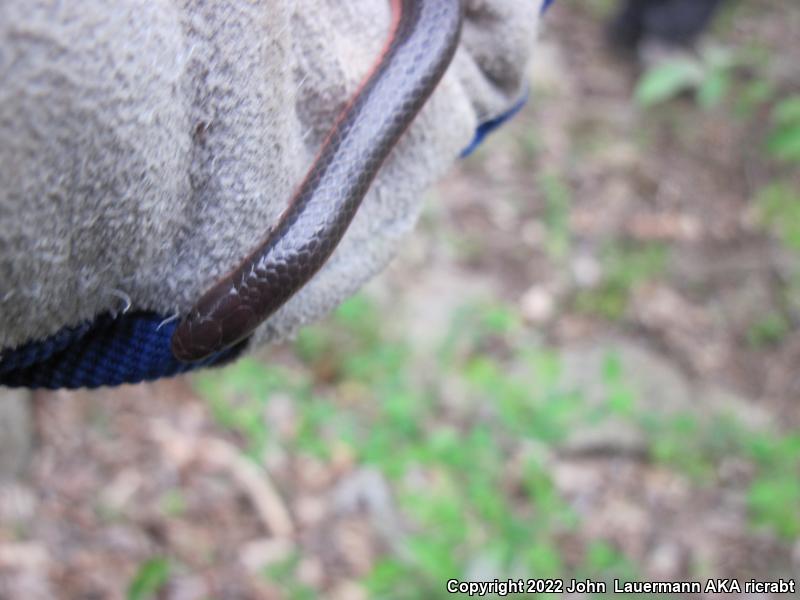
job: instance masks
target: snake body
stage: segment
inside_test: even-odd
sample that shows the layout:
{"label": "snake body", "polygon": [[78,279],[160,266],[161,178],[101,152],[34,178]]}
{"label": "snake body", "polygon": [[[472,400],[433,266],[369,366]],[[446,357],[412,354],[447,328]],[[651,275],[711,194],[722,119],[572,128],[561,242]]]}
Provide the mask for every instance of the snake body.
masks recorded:
{"label": "snake body", "polygon": [[452,60],[459,39],[463,15],[462,0],[391,0],[394,19],[388,43],[377,64],[339,116],[305,178],[276,225],[260,245],[226,276],[206,291],[179,324],[171,340],[172,353],[180,360],[186,362],[198,361],[242,341],[311,279],[328,259],[342,238],[383,162],[430,96]]}

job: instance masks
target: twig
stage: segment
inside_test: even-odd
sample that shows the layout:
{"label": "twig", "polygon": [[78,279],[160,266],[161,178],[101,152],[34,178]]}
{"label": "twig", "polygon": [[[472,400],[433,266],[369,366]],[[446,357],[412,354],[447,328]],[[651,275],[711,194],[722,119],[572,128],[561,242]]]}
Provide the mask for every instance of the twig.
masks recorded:
{"label": "twig", "polygon": [[290,538],[294,535],[295,529],[289,512],[266,471],[249,460],[233,445],[221,439],[208,436],[199,436],[186,434],[161,421],[154,421],[151,427],[153,437],[176,462],[185,463],[195,459],[228,472],[234,480],[245,492],[265,526],[278,538]]}

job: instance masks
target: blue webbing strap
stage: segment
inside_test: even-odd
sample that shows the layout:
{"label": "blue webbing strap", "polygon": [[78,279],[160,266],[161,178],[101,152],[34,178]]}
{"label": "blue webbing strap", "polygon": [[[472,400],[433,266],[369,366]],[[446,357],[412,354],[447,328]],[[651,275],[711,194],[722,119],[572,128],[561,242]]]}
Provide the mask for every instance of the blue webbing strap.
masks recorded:
{"label": "blue webbing strap", "polygon": [[92,323],[63,329],[51,337],[0,352],[0,386],[58,389],[92,388],[142,382],[179,374],[197,368],[223,364],[235,358],[245,346],[245,342],[200,362],[188,364],[179,362],[171,353],[170,340],[178,321],[164,322],[163,316],[139,312],[113,317],[109,315],[98,316]]}

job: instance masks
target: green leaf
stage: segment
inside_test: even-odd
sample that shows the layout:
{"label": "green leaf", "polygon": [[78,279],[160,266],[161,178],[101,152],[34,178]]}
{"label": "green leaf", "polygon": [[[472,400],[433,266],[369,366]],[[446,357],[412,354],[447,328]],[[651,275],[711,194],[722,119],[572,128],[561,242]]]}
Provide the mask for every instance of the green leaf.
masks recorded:
{"label": "green leaf", "polygon": [[757,348],[779,344],[791,331],[791,323],[783,314],[775,312],[769,312],[756,320],[750,327],[747,333],[747,340],[750,345]]}
{"label": "green leaf", "polygon": [[614,577],[629,580],[637,579],[635,565],[624,555],[607,542],[600,540],[590,542],[586,550],[585,565],[586,574],[592,578],[609,580],[608,579]]}
{"label": "green leaf", "polygon": [[552,546],[545,542],[534,542],[525,550],[526,562],[532,573],[536,573],[540,577],[555,577],[562,571],[562,559],[557,548]]}
{"label": "green leaf", "polygon": [[773,128],[768,138],[767,145],[768,150],[779,160],[787,162],[800,162],[800,96],[795,95],[783,100],[776,105],[772,114]]}
{"label": "green leaf", "polygon": [[787,162],[800,162],[800,123],[792,126],[785,126],[777,128],[770,136],[767,143],[768,151],[779,160]]}
{"label": "green leaf", "polygon": [[779,102],[773,113],[773,120],[777,125],[796,124],[800,124],[800,96],[793,96]]}
{"label": "green leaf", "polygon": [[789,540],[795,539],[800,533],[800,481],[782,476],[764,476],[753,482],[748,494],[748,503],[756,524],[771,528],[779,535]]}
{"label": "green leaf", "polygon": [[697,92],[697,98],[698,102],[702,108],[707,110],[718,106],[727,94],[731,86],[731,82],[729,72],[725,70],[714,70],[702,83]]}
{"label": "green leaf", "polygon": [[165,586],[169,579],[170,573],[170,565],[167,559],[162,557],[158,557],[149,560],[141,564],[138,570],[128,588],[127,595],[127,600],[146,600],[152,598]]}
{"label": "green leaf", "polygon": [[668,101],[676,97],[683,91],[697,87],[702,83],[704,74],[702,66],[697,62],[687,58],[682,58],[663,63],[648,70],[640,79],[636,88],[634,97],[636,102],[642,106],[647,107]]}
{"label": "green leaf", "polygon": [[762,222],[771,228],[786,247],[800,252],[800,194],[789,184],[778,182],[767,186],[759,192],[756,202],[757,209]]}
{"label": "green leaf", "polygon": [[737,111],[740,117],[751,118],[753,112],[761,105],[767,102],[774,96],[775,92],[773,85],[769,82],[761,80],[757,80],[746,84],[737,101]]}

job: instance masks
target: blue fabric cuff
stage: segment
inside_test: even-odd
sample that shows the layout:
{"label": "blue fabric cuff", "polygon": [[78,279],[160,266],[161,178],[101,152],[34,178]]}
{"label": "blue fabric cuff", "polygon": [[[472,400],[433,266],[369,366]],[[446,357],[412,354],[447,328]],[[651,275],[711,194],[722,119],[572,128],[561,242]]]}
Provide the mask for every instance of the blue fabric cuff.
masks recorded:
{"label": "blue fabric cuff", "polygon": [[171,354],[170,341],[177,324],[177,320],[167,321],[155,313],[137,312],[119,316],[103,315],[96,318],[93,322],[63,329],[53,336],[0,352],[0,386],[57,389],[92,388],[153,380],[186,372],[198,368],[224,364],[237,357],[246,346],[247,341],[196,363],[182,363]]}
{"label": "blue fabric cuff", "polygon": [[528,99],[527,89],[524,94],[510,109],[498,116],[483,122],[479,125],[471,142],[460,154],[461,158],[467,157],[477,149],[488,135],[514,117],[525,105]]}

